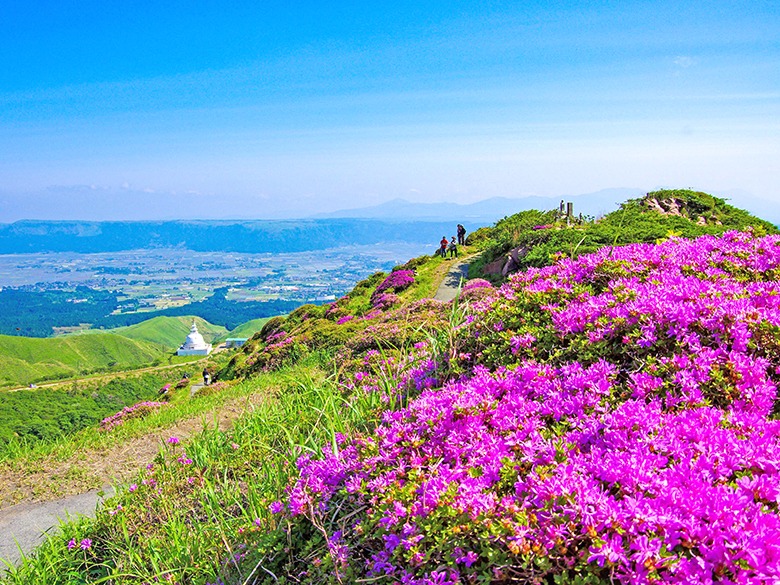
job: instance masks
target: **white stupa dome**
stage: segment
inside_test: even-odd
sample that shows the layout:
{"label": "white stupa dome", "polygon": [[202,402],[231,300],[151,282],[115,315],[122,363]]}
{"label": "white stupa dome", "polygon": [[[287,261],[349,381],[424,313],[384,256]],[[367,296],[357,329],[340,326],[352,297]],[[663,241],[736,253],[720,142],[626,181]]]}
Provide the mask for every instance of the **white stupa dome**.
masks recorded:
{"label": "white stupa dome", "polygon": [[212,345],[206,343],[204,339],[197,329],[196,323],[193,321],[191,329],[184,342],[177,352],[178,355],[208,355],[212,349]]}

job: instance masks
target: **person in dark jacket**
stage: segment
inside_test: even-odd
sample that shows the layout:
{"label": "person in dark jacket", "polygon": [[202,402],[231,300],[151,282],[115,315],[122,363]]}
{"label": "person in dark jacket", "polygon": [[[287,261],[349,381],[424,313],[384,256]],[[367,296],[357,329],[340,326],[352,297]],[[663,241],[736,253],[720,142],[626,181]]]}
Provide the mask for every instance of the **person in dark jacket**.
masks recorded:
{"label": "person in dark jacket", "polygon": [[457,225],[457,230],[458,244],[461,245],[465,245],[465,242],[466,230],[464,226],[460,224]]}

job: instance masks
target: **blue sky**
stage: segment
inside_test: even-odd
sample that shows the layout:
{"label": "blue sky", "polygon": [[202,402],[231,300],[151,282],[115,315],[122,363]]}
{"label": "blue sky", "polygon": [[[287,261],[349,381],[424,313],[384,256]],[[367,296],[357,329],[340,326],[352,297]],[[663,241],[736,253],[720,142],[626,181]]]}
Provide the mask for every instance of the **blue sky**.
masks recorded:
{"label": "blue sky", "polygon": [[126,216],[126,207],[138,201],[137,217],[280,217],[369,205],[395,198],[466,203],[495,196],[572,195],[613,187],[681,187],[780,203],[780,13],[775,2],[460,2],[122,2],[5,2],[0,5],[0,222],[24,217],[105,219]]}

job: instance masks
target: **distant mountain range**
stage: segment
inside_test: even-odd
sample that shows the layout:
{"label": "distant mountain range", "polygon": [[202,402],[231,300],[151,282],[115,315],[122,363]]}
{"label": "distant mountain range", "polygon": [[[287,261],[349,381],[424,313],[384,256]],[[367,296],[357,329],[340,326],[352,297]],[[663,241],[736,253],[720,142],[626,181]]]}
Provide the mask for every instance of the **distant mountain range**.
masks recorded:
{"label": "distant mountain range", "polygon": [[[106,252],[144,248],[181,247],[197,251],[273,252],[299,252],[353,245],[362,245],[392,242],[427,243],[435,244],[442,234],[454,234],[454,223],[462,223],[469,232],[518,212],[531,209],[548,210],[557,208],[561,201],[573,203],[575,214],[598,217],[614,211],[625,200],[643,196],[645,191],[638,188],[613,188],[586,194],[558,197],[491,198],[471,204],[411,202],[403,199],[395,199],[376,206],[341,210],[304,219],[272,220],[63,221],[23,220],[8,224],[0,224],[0,254],[9,253],[70,251],[87,253]],[[780,223],[780,214],[773,203],[757,199],[743,192],[724,195],[730,202],[774,223]]]}
{"label": "distant mountain range", "polygon": [[[426,203],[412,202],[399,198],[374,206],[342,210],[313,216],[317,218],[367,218],[391,220],[444,220],[455,221],[459,223],[470,222],[481,225],[488,225],[506,216],[529,209],[548,210],[557,208],[562,200],[573,203],[575,213],[596,217],[602,216],[616,210],[619,205],[629,199],[641,197],[648,192],[664,188],[660,186],[650,190],[637,188],[610,188],[591,193],[556,197],[531,196],[519,198],[496,197],[469,204],[443,203]],[[732,205],[743,209],[776,225],[780,225],[780,206],[775,202],[758,198],[747,192],[738,189],[714,194]]]}
{"label": "distant mountain range", "polygon": [[613,188],[587,194],[559,197],[530,196],[521,198],[496,197],[469,204],[411,202],[403,199],[395,199],[379,205],[369,207],[343,210],[312,216],[318,218],[365,218],[395,220],[446,220],[459,222],[490,223],[509,215],[531,209],[548,210],[557,208],[562,200],[573,203],[575,212],[597,217],[615,210],[617,205],[627,199],[639,197],[646,193],[641,189],[635,188]]}

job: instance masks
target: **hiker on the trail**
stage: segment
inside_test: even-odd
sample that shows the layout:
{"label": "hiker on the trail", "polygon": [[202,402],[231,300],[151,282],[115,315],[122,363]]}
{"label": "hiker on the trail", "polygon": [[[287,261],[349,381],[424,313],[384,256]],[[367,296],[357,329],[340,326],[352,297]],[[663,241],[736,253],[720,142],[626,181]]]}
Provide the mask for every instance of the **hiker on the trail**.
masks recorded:
{"label": "hiker on the trail", "polygon": [[457,228],[458,244],[461,245],[465,245],[465,238],[466,230],[464,226],[458,223]]}
{"label": "hiker on the trail", "polygon": [[448,248],[450,253],[450,258],[454,257],[458,257],[458,252],[457,247],[456,240],[455,236],[453,236],[450,243]]}
{"label": "hiker on the trail", "polygon": [[441,241],[440,242],[440,246],[439,253],[443,259],[444,257],[445,259],[448,245],[448,241],[446,236],[443,236]]}
{"label": "hiker on the trail", "polygon": [[204,385],[209,385],[210,381],[210,374],[208,370],[205,367],[202,374],[203,376]]}

